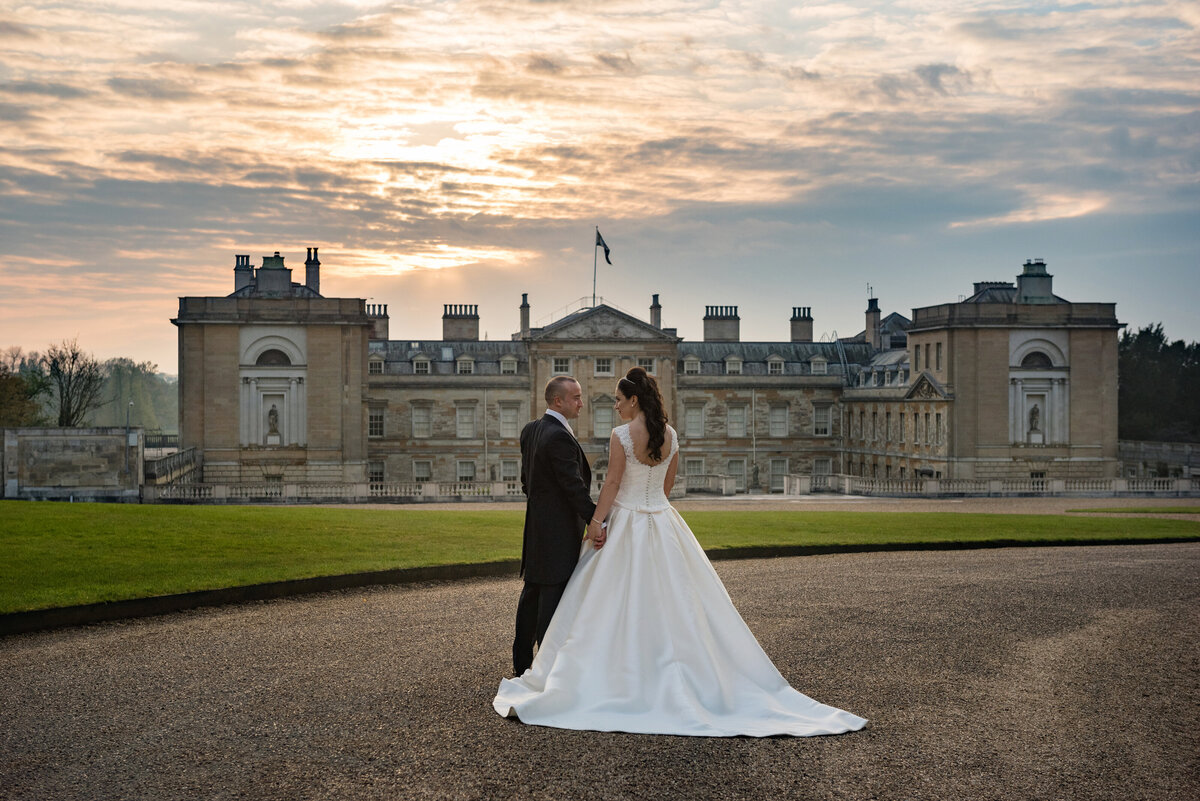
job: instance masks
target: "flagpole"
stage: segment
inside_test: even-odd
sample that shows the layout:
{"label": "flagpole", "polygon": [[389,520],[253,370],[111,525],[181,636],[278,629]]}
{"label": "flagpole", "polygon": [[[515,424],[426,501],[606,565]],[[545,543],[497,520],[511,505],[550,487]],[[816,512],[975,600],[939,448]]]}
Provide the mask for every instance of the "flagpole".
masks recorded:
{"label": "flagpole", "polygon": [[592,307],[596,307],[596,285],[597,263],[597,252],[599,236],[598,231],[598,226],[596,226],[596,238],[594,241],[593,254],[594,258],[593,273],[593,284]]}

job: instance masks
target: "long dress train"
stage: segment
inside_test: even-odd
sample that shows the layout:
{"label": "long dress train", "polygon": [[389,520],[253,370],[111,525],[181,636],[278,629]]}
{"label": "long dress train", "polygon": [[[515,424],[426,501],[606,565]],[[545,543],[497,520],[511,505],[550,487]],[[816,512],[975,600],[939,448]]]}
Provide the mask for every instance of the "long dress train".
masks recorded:
{"label": "long dress train", "polygon": [[667,468],[678,447],[675,432],[668,427],[669,457],[653,467],[636,460],[627,424],[616,429],[626,454],[626,469],[609,519],[607,542],[598,552],[587,542],[531,668],[519,677],[502,680],[492,706],[501,716],[516,716],[525,723],[572,729],[707,736],[821,735],[860,730],[868,721],[851,713],[818,702],[793,689],[774,666],[740,616],[695,537],[662,491]]}

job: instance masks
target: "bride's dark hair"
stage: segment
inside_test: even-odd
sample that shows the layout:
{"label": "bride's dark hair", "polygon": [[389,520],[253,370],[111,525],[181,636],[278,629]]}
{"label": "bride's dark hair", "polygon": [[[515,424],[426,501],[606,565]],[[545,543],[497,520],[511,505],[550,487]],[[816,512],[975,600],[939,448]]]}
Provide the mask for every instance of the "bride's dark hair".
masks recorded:
{"label": "bride's dark hair", "polygon": [[663,399],[655,379],[640,367],[633,367],[618,383],[618,387],[623,395],[627,398],[637,397],[639,406],[644,415],[645,421],[649,435],[648,448],[648,455],[656,462],[661,460],[661,449],[665,442],[665,432],[668,419],[664,407]]}

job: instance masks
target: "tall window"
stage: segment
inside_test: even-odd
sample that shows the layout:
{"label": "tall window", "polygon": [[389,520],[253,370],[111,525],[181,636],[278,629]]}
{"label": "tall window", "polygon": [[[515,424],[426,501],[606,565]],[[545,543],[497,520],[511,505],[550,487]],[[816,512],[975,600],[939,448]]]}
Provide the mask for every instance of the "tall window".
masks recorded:
{"label": "tall window", "polygon": [[736,480],[735,485],[737,490],[745,491],[746,487],[746,459],[731,459],[727,461],[726,470],[726,474],[735,477]]}
{"label": "tall window", "polygon": [[593,417],[594,437],[599,438],[607,438],[611,435],[613,426],[613,415],[614,411],[611,406],[603,405],[593,408]]}
{"label": "tall window", "polygon": [[472,460],[459,460],[457,463],[457,480],[461,482],[467,482],[474,481],[476,476],[476,463]]}
{"label": "tall window", "polygon": [[938,445],[942,444],[943,437],[942,432],[942,413],[937,413],[935,417],[935,440]]}
{"label": "tall window", "polygon": [[704,436],[704,409],[703,405],[693,404],[685,407],[685,435],[689,437],[700,437]]}
{"label": "tall window", "polygon": [[685,474],[690,475],[702,475],[704,472],[704,458],[687,458],[685,461]]}
{"label": "tall window", "polygon": [[786,437],[788,434],[788,408],[786,405],[779,404],[770,406],[769,411],[769,435],[772,437]]}
{"label": "tall window", "polygon": [[865,412],[861,411],[859,413],[859,438],[865,442],[867,438],[867,433],[865,425]]}
{"label": "tall window", "polygon": [[421,375],[430,373],[430,360],[426,358],[418,358],[413,360],[413,365],[414,373]]}
{"label": "tall window", "polygon": [[429,460],[413,460],[413,477],[415,482],[427,482],[432,480],[432,462]]}
{"label": "tall window", "polygon": [[914,355],[913,368],[915,372],[919,372],[921,369],[921,346],[918,344],[914,346]]}
{"label": "tall window", "polygon": [[832,473],[832,463],[830,458],[816,458],[813,462],[813,473],[817,475],[828,475]]}
{"label": "tall window", "polygon": [[519,462],[516,460],[503,460],[501,463],[501,480],[506,481],[515,481],[519,480]]}
{"label": "tall window", "polygon": [[732,405],[728,407],[727,416],[727,435],[730,437],[746,437],[746,414],[747,408],[743,405]]}
{"label": "tall window", "polygon": [[770,475],[770,492],[783,492],[785,487],[785,478],[788,472],[788,460],[785,458],[772,458],[769,465]]}
{"label": "tall window", "polygon": [[655,362],[654,358],[640,357],[637,360],[637,365],[643,369],[648,373],[653,375],[655,372]]}
{"label": "tall window", "polygon": [[925,443],[927,445],[932,443],[933,433],[930,424],[930,413],[924,413]]}
{"label": "tall window", "polygon": [[553,357],[553,374],[568,374],[570,371],[570,357]]}
{"label": "tall window", "polygon": [[924,346],[924,362],[927,370],[930,369],[932,364],[930,356],[931,346],[928,342]]}
{"label": "tall window", "polygon": [[506,438],[515,438],[518,434],[518,422],[519,406],[516,404],[501,404],[500,409],[500,436]]}
{"label": "tall window", "polygon": [[943,346],[942,342],[937,342],[935,351],[936,357],[936,368],[938,371],[942,370],[942,358]]}
{"label": "tall window", "polygon": [[461,404],[456,407],[456,436],[459,438],[475,438],[475,408],[474,404]]}
{"label": "tall window", "polygon": [[890,442],[892,438],[892,432],[891,411],[885,413],[885,442]]}
{"label": "tall window", "polygon": [[369,408],[368,427],[368,437],[380,437],[384,436],[384,410],[380,408]]}
{"label": "tall window", "polygon": [[432,411],[431,406],[424,404],[412,406],[412,424],[413,430],[411,435],[415,438],[427,438],[431,436],[431,423]]}
{"label": "tall window", "polygon": [[878,413],[873,411],[871,421],[871,438],[872,443],[878,439]]}
{"label": "tall window", "polygon": [[900,412],[899,415],[899,442],[904,443],[906,440],[906,416],[904,412]]}
{"label": "tall window", "polygon": [[684,360],[684,375],[698,375],[701,371],[701,364],[699,358],[688,358]]}
{"label": "tall window", "polygon": [[597,357],[595,360],[595,375],[600,376],[610,376],[613,374],[612,359],[608,357]]}
{"label": "tall window", "polygon": [[385,479],[385,466],[383,462],[374,461],[368,463],[368,481],[371,483],[382,483]]}
{"label": "tall window", "polygon": [[830,436],[831,406],[818,406],[813,408],[813,436]]}

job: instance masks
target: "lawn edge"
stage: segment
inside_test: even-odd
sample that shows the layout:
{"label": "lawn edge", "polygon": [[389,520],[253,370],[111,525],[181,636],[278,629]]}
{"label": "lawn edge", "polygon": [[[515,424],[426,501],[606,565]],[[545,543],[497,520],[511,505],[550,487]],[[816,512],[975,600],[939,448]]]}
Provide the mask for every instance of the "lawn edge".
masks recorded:
{"label": "lawn edge", "polygon": [[[135,599],[32,610],[0,614],[0,637],[130,619],[158,616],[199,608],[239,604],[362,587],[450,581],[475,578],[513,576],[519,571],[519,559],[491,562],[438,565],[305,578]],[[1186,535],[1181,537],[1048,539],[1040,540],[998,539],[971,541],[811,545],[748,546],[707,549],[709,560],[724,560],[880,552],[970,550],[1019,547],[1042,547],[1169,544],[1199,542],[1200,536]]]}

